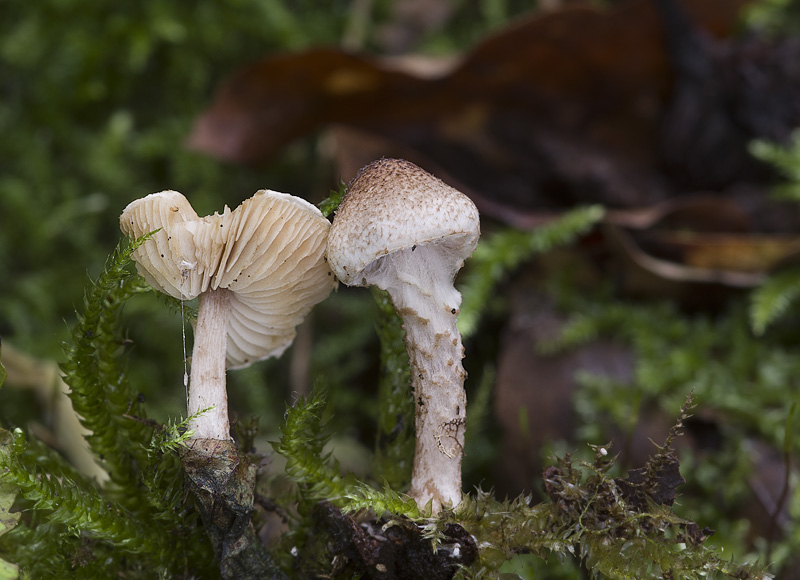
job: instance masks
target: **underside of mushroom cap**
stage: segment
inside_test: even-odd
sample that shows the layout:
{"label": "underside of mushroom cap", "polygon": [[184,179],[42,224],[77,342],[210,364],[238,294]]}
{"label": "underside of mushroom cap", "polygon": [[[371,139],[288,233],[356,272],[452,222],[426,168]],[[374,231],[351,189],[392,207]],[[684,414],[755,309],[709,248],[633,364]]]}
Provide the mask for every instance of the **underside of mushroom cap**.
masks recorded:
{"label": "underside of mushroom cap", "polygon": [[270,191],[260,191],[234,211],[228,241],[211,286],[228,288],[232,292],[230,317],[228,323],[228,368],[247,366],[257,360],[271,356],[280,356],[294,340],[296,329],[314,305],[324,300],[337,284],[324,258],[329,224],[316,207],[302,199]]}
{"label": "underside of mushroom cap", "polygon": [[[476,207],[468,197],[412,163],[402,159],[381,159],[362,168],[350,184],[347,193],[338,209],[328,239],[328,257],[331,268],[339,280],[349,285],[368,285],[361,272],[370,264],[385,255],[433,242],[448,248],[455,262],[453,272],[457,271],[474,250],[479,237],[479,216]],[[459,237],[458,243],[447,243],[451,237]]]}
{"label": "underside of mushroom cap", "polygon": [[295,338],[295,329],[314,305],[323,300],[335,286],[336,282],[323,258],[329,223],[315,206],[297,197],[268,190],[261,190],[232,211],[226,207],[223,213],[199,218],[182,195],[176,192],[153,194],[130,204],[120,218],[123,232],[135,237],[159,228],[158,232],[133,254],[138,270],[154,287],[177,298],[190,299],[209,289],[226,288],[229,293],[227,368],[243,367],[261,359],[282,354]]}
{"label": "underside of mushroom cap", "polygon": [[193,299],[199,294],[201,279],[194,274],[197,263],[195,252],[195,245],[191,235],[185,228],[185,223],[199,219],[196,213],[183,195],[175,191],[162,191],[131,202],[125,209],[120,217],[120,225],[122,232],[135,239],[157,230],[149,240],[138,248],[133,254],[139,274],[143,276],[150,285],[162,292],[179,299]]}

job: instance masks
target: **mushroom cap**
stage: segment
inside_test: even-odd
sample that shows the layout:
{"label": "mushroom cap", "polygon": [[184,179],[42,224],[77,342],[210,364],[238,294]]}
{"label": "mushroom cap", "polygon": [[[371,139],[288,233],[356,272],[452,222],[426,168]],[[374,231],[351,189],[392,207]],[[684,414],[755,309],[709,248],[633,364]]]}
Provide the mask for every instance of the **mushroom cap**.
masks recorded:
{"label": "mushroom cap", "polygon": [[473,202],[465,195],[409,161],[385,158],[373,162],[361,169],[351,183],[337,211],[328,238],[327,257],[331,268],[339,280],[348,285],[367,285],[371,283],[364,274],[370,265],[386,255],[420,246],[436,246],[445,250],[453,275],[462,267],[463,261],[474,252],[480,233],[479,214]]}
{"label": "mushroom cap", "polygon": [[296,328],[313,306],[325,298],[337,284],[324,259],[329,223],[317,208],[301,198],[268,190],[261,190],[232,211],[226,206],[223,213],[199,218],[183,195],[172,190],[155,193],[130,203],[119,218],[123,233],[135,238],[156,230],[155,234],[135,251],[133,256],[140,274],[156,289],[179,299],[192,299],[209,289],[227,288],[231,293],[229,302],[227,368],[239,368],[268,357],[281,355],[294,339]]}

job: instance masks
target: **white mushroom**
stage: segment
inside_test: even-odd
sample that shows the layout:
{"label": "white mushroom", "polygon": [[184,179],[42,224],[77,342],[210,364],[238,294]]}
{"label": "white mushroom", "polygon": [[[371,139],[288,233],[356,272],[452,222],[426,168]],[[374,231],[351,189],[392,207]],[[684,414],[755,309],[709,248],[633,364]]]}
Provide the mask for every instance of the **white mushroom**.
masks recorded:
{"label": "white mushroom", "polygon": [[300,198],[262,189],[233,211],[226,206],[223,213],[200,218],[182,194],[171,190],[152,194],[128,204],[120,218],[121,231],[134,238],[156,230],[155,234],[133,253],[139,273],[155,288],[178,299],[188,300],[198,297],[198,310],[189,386],[188,411],[190,416],[210,407],[210,411],[190,423],[196,439],[230,440],[225,374],[226,368],[241,368],[265,358],[281,355],[294,339],[296,327],[315,304],[323,300],[337,284],[323,258],[329,224],[316,207]]}
{"label": "white mushroom", "polygon": [[464,351],[456,324],[461,298],[453,283],[456,274],[476,247],[480,232],[478,210],[469,198],[408,161],[393,159],[381,159],[363,168],[351,183],[337,212],[329,233],[327,254],[330,266],[340,281],[350,285],[363,286],[374,285],[387,291],[403,321],[406,345],[412,367],[412,385],[414,389],[416,442],[410,493],[421,507],[431,501],[435,514],[444,505],[456,506],[461,500],[461,464],[464,442],[466,397],[463,385],[466,374],[461,363]]}

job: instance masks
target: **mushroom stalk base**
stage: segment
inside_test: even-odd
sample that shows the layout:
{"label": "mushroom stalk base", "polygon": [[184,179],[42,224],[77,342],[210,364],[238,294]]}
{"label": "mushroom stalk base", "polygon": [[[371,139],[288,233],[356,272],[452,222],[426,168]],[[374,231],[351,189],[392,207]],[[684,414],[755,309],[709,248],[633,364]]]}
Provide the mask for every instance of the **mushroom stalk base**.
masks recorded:
{"label": "mushroom stalk base", "polygon": [[287,580],[286,576],[279,568],[256,535],[251,519],[254,509],[254,492],[256,469],[237,449],[232,441],[196,439],[181,451],[181,458],[187,477],[188,486],[192,493],[219,563],[222,578],[235,580],[264,579]]}
{"label": "mushroom stalk base", "polygon": [[[403,322],[406,347],[409,355],[416,413],[415,420],[416,441],[410,494],[421,508],[432,500],[433,513],[437,514],[444,505],[455,507],[461,500],[461,468],[465,433],[466,395],[463,387],[466,374],[461,363],[464,353],[460,333],[457,328],[457,316],[462,296],[453,286],[454,271],[443,263],[437,263],[437,256],[432,251],[427,261],[413,263],[409,250],[390,255],[399,276],[387,290]],[[428,252],[428,248],[417,248],[414,258],[420,258],[419,254]]]}
{"label": "mushroom stalk base", "polygon": [[198,310],[192,359],[188,398],[188,414],[191,416],[207,409],[205,413],[189,422],[189,428],[194,431],[193,439],[231,440],[229,423],[225,373],[226,369],[227,321],[229,301],[229,291],[225,289],[207,290],[198,297]]}

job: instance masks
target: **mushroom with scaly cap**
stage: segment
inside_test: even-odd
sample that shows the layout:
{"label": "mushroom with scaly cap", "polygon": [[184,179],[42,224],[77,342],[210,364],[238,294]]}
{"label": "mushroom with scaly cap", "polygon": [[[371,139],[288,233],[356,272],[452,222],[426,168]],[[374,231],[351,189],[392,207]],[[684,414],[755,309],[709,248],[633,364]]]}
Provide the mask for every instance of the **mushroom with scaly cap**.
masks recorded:
{"label": "mushroom with scaly cap", "polygon": [[195,439],[230,440],[230,435],[225,378],[226,368],[241,368],[265,358],[281,355],[294,339],[295,329],[314,305],[326,298],[337,283],[323,259],[329,223],[315,206],[300,198],[262,189],[231,212],[227,205],[222,213],[200,218],[183,195],[172,190],[155,193],[130,203],[120,217],[121,231],[134,238],[159,230],[132,254],[139,272],[155,289],[182,300],[198,298],[198,311],[189,385],[188,412],[190,416],[210,407],[208,412],[194,419],[190,425]]}
{"label": "mushroom with scaly cap", "polygon": [[434,514],[446,505],[453,507],[461,500],[461,467],[465,428],[466,395],[463,386],[466,374],[461,363],[464,351],[456,324],[462,297],[453,284],[456,274],[476,247],[480,232],[478,210],[469,198],[408,161],[396,159],[381,159],[364,167],[350,184],[335,217],[329,233],[327,255],[330,266],[340,281],[348,285],[365,286],[374,285],[387,291],[403,323],[406,347],[410,358],[416,413],[415,422],[416,440],[410,494],[422,508],[431,500]]}

